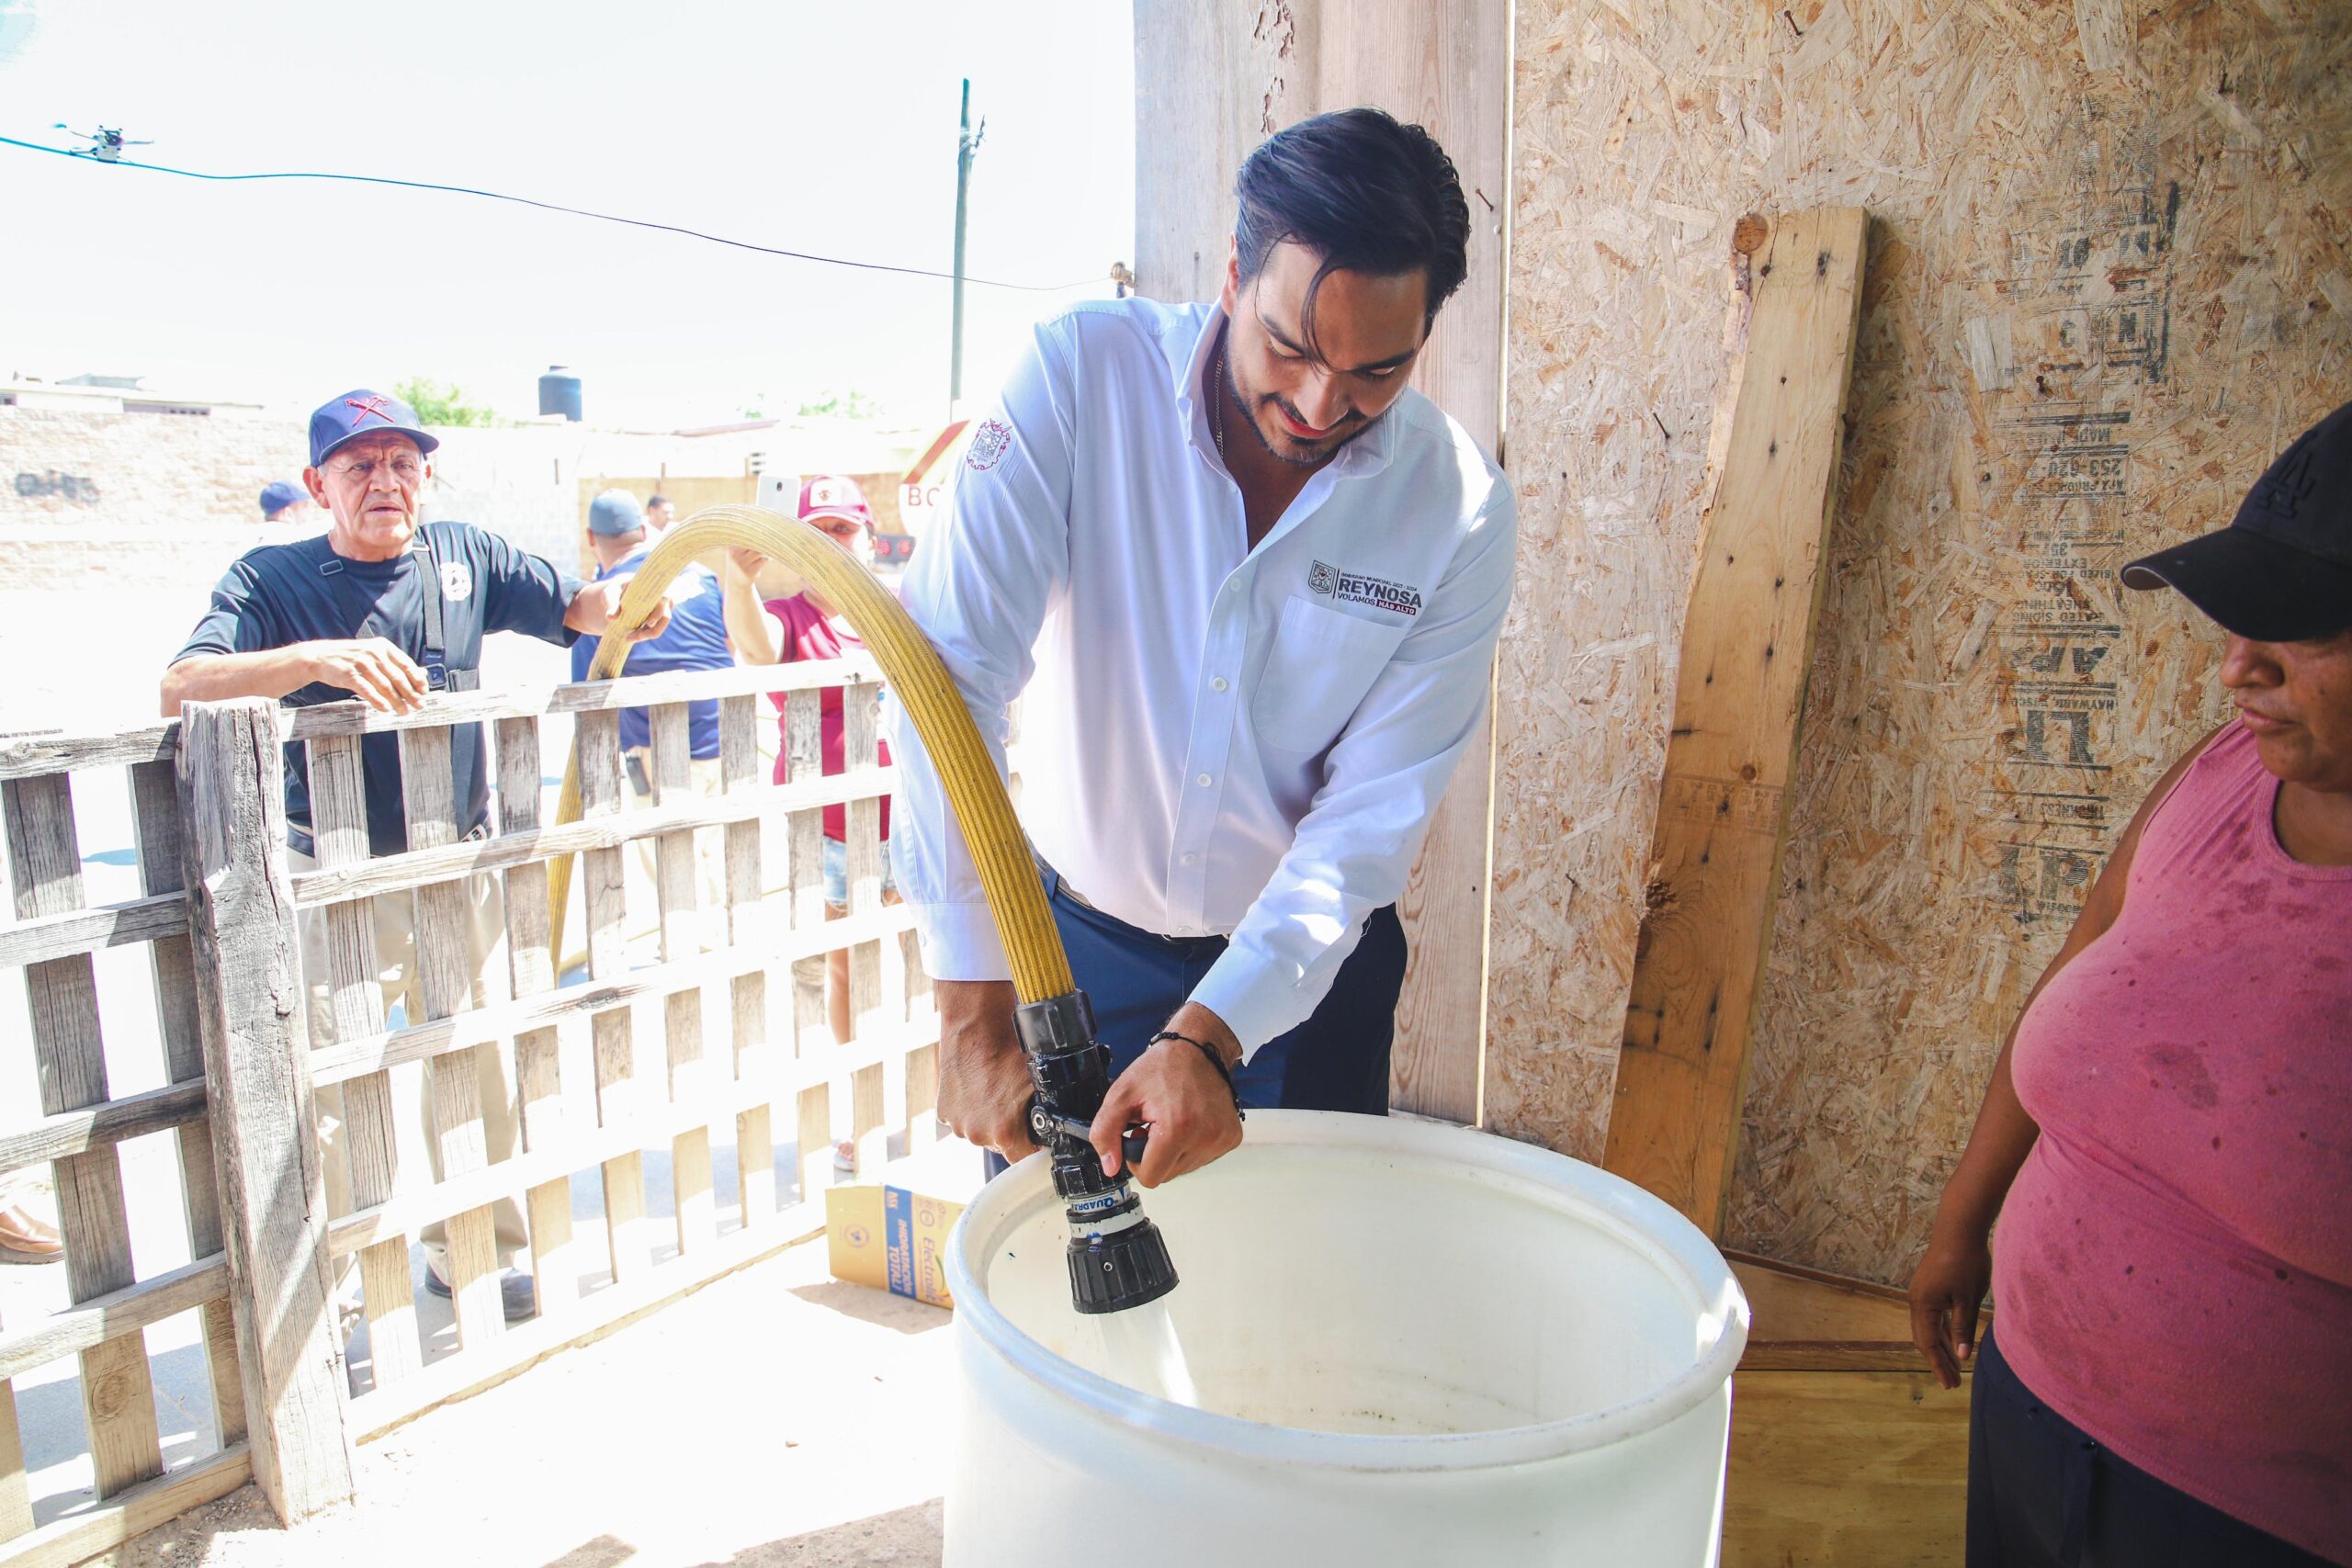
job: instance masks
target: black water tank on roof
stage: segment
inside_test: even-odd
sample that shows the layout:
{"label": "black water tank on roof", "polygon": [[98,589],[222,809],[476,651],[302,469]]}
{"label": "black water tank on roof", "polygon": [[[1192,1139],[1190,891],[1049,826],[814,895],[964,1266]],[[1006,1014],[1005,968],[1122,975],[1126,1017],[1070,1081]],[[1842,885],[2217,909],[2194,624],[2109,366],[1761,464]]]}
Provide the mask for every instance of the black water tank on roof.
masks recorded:
{"label": "black water tank on roof", "polygon": [[538,379],[538,402],[540,416],[560,415],[568,422],[579,422],[582,419],[582,379],[560,366],[552,366]]}

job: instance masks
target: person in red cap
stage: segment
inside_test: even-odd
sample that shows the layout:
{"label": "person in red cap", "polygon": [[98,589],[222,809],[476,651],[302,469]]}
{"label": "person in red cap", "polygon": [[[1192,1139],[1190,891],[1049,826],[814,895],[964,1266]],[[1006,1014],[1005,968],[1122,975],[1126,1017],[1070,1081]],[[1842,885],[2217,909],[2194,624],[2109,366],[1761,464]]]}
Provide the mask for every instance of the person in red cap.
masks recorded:
{"label": "person in red cap", "polygon": [[[839,610],[812,587],[788,598],[761,602],[754,583],[767,558],[754,550],[729,549],[724,602],[728,629],[740,661],[747,665],[835,659],[865,650],[863,641]],[[876,554],[872,513],[857,483],[845,476],[821,475],[808,478],[800,488],[796,512],[799,520],[821,530],[871,570]],[[845,919],[848,902],[845,840],[846,807],[831,805],[823,810],[825,897],[830,919]],[[829,776],[845,772],[845,722],[842,690],[826,688],[820,702],[822,772]],[[846,950],[828,954],[828,1011],[830,1023],[837,1042],[850,1039]],[[780,746],[774,782],[786,782],[786,750]],[[884,874],[886,899],[897,898],[886,858]],[[882,838],[889,834],[889,801],[881,804]],[[781,736],[786,694],[775,693]]]}
{"label": "person in red cap", "polygon": [[[2224,633],[2217,673],[2238,715],[2176,761],[2117,841],[2071,932],[2031,993],[1997,1060],[1970,1143],[1946,1187],[1910,1293],[1914,1338],[1948,1388],[1973,1353],[1965,1559],[1971,1568],[2035,1568],[2064,1563],[2352,1564],[2352,404],[2300,437],[2255,483],[2230,526],[2127,564],[2124,587],[2177,592]],[[1978,1310],[1989,1284],[1997,1310],[1978,1338]]]}

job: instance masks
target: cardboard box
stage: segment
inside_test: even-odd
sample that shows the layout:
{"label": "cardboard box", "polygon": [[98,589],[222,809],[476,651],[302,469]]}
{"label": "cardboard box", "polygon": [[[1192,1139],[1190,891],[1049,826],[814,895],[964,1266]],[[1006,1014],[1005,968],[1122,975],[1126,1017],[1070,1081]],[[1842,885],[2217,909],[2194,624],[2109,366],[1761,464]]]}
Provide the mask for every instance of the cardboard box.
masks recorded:
{"label": "cardboard box", "polygon": [[902,1184],[860,1183],[831,1187],[825,1193],[831,1271],[835,1278],[951,1309],[954,1305],[945,1280],[945,1254],[949,1235],[963,1210],[963,1202],[979,1185],[977,1153],[961,1145],[955,1153],[969,1156],[923,1162],[923,1168],[899,1174]]}

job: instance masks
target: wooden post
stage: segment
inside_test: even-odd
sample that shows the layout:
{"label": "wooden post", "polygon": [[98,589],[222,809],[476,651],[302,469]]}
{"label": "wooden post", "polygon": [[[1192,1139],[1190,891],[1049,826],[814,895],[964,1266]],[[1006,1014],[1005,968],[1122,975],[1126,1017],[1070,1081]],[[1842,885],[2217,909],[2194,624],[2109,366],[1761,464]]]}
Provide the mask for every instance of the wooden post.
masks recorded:
{"label": "wooden post", "polygon": [[[129,769],[142,893],[182,892],[185,874],[175,763],[159,761],[134,764]],[[175,1084],[202,1079],[205,1071],[189,938],[182,935],[156,939],[151,945],[159,1024],[169,1076]],[[176,1130],[191,1258],[201,1258],[223,1248],[209,1118],[199,1118]],[[206,1303],[200,1314],[220,1443],[225,1447],[243,1439],[243,1376],[237,1365],[233,1307],[226,1298]]]}
{"label": "wooden post", "polygon": [[345,1371],[336,1334],[326,1236],[325,1184],[318,1153],[297,936],[285,857],[282,768],[275,705],[261,699],[188,704],[182,716],[177,782],[198,1007],[254,1476],[281,1518],[289,1524],[354,1495]]}
{"label": "wooden post", "polygon": [[1702,529],[1703,555],[1691,589],[1655,838],[1647,913],[1639,934],[1604,1165],[1672,1203],[1712,1235],[1721,1228],[1746,1089],[1749,1048],[1772,927],[1804,699],[1824,577],[1820,566],[1836,486],[1860,299],[1866,220],[1861,209],[1822,209],[1781,218],[1750,240],[1757,288],[1724,465]]}

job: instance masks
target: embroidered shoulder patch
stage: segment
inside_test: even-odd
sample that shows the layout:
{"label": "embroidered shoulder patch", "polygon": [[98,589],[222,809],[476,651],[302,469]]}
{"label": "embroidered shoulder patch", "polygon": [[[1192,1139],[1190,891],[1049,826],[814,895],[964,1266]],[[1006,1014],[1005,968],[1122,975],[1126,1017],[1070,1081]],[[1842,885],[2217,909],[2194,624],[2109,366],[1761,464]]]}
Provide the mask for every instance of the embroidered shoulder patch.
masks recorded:
{"label": "embroidered shoulder patch", "polygon": [[986,471],[994,468],[1001,461],[1010,444],[1012,434],[1010,427],[1001,421],[992,418],[983,422],[977,430],[967,449],[966,462],[975,471]]}
{"label": "embroidered shoulder patch", "polygon": [[442,585],[445,597],[451,601],[461,601],[467,599],[472,592],[473,581],[469,566],[466,561],[452,560],[442,563],[441,570]]}

